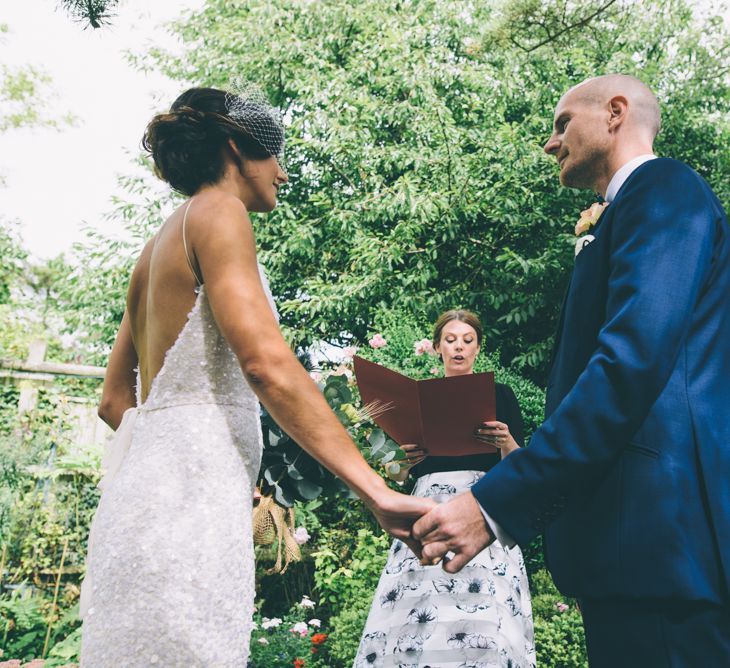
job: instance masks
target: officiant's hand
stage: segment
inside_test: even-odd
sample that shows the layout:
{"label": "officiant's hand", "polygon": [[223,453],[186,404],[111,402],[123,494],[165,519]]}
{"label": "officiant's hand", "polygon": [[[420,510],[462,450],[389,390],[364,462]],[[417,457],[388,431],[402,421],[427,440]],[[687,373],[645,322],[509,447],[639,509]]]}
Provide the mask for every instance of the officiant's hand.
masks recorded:
{"label": "officiant's hand", "polygon": [[409,468],[415,466],[423,461],[427,457],[427,453],[419,444],[403,444],[399,447],[406,453]]}
{"label": "officiant's hand", "polygon": [[378,495],[374,503],[369,506],[382,528],[394,537],[402,541],[421,559],[422,544],[413,538],[412,531],[414,522],[437,505],[432,499],[401,494],[386,487]]}
{"label": "officiant's hand", "polygon": [[[446,503],[437,506],[426,515],[419,519],[413,526],[413,537],[423,544],[421,562],[425,565],[433,565],[443,560],[443,568],[446,572],[454,573],[460,570],[494,540],[478,503],[471,492],[465,492],[454,497]],[[448,552],[454,553],[452,558],[445,559]]]}
{"label": "officiant's hand", "polygon": [[476,439],[500,449],[502,459],[520,447],[511,434],[508,425],[502,422],[496,421],[488,421],[483,423],[475,432]]}

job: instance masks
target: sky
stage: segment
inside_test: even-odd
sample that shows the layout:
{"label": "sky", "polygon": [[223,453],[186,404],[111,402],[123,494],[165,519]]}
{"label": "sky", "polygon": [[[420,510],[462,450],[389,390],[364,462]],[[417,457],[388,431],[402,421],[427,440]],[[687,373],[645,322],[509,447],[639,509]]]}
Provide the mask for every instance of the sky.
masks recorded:
{"label": "sky", "polygon": [[[153,114],[166,109],[181,91],[181,85],[156,73],[142,74],[125,61],[125,52],[142,53],[152,45],[176,49],[176,42],[164,25],[184,13],[204,6],[204,0],[121,0],[112,25],[98,30],[84,29],[59,8],[58,0],[2,0],[0,23],[9,24],[10,33],[0,37],[0,64],[9,66],[34,65],[51,77],[56,95],[52,107],[61,115],[70,112],[78,119],[77,126],[59,131],[43,128],[15,130],[0,134],[0,175],[6,182],[0,190],[0,214],[5,219],[18,219],[24,244],[36,259],[46,259],[69,250],[74,242],[83,241],[84,224],[114,234],[114,223],[103,220],[112,207],[111,196],[122,192],[116,184],[117,175],[133,173],[132,158],[138,154],[144,128]],[[706,9],[715,0],[695,0],[696,7]]]}
{"label": "sky", "polygon": [[33,65],[51,77],[54,95],[51,112],[60,115],[70,112],[78,119],[77,125],[60,131],[43,128],[12,130],[0,134],[0,175],[5,179],[5,187],[0,189],[0,212],[4,219],[18,219],[25,247],[38,259],[46,259],[68,250],[74,242],[83,240],[82,226],[86,224],[113,233],[113,224],[103,220],[103,215],[111,210],[110,196],[121,192],[116,183],[117,175],[134,173],[131,158],[138,154],[144,128],[153,114],[168,107],[181,90],[181,83],[168,80],[158,73],[142,74],[126,62],[125,51],[141,53],[153,45],[176,49],[177,42],[165,29],[164,24],[179,17],[183,11],[201,7],[205,0],[121,0],[111,26],[93,30],[73,21],[59,6],[58,0],[3,0],[0,21],[11,29],[0,40],[0,63],[11,67]]}

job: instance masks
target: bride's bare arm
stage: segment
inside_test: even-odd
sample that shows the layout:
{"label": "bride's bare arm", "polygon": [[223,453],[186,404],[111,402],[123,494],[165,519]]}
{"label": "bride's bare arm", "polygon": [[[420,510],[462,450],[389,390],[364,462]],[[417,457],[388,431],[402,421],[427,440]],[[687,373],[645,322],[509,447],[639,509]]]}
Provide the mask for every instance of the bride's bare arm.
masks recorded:
{"label": "bride's bare arm", "polygon": [[133,343],[128,313],[125,312],[113,347],[109,358],[104,381],[101,401],[98,410],[98,416],[113,429],[117,429],[126,410],[136,405],[135,387],[136,383],[136,375],[135,370],[139,360]]}
{"label": "bride's bare arm", "polygon": [[426,511],[432,504],[427,500],[398,494],[390,489],[365,461],[309,376],[284,340],[266,297],[258,272],[253,230],[245,207],[235,198],[217,193],[211,193],[194,201],[188,221],[190,238],[216,321],[239,360],[244,374],[261,401],[276,421],[298,444],[349,485],[373,511],[386,529],[401,538],[409,537],[411,520]]}

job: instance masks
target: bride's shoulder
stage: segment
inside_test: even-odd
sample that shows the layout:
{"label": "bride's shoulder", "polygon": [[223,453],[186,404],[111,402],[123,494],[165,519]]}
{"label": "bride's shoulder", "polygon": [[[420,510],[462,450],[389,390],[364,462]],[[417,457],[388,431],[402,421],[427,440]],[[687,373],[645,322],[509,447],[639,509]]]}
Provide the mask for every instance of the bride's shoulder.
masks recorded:
{"label": "bride's shoulder", "polygon": [[217,224],[217,221],[244,220],[248,221],[248,212],[243,202],[237,197],[229,193],[218,190],[212,190],[196,195],[191,203],[189,214],[189,223]]}

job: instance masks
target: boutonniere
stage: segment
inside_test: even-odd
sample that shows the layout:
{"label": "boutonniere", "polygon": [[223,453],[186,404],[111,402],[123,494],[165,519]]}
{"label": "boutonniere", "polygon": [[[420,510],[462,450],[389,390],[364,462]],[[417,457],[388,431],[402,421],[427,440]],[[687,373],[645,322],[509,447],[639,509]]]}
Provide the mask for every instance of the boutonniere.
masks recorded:
{"label": "boutonniere", "polygon": [[600,203],[596,202],[587,209],[581,212],[580,217],[575,226],[575,234],[578,238],[575,247],[575,255],[577,256],[581,250],[593,241],[595,237],[589,234],[582,236],[596,225],[601,216],[608,205],[607,202]]}

